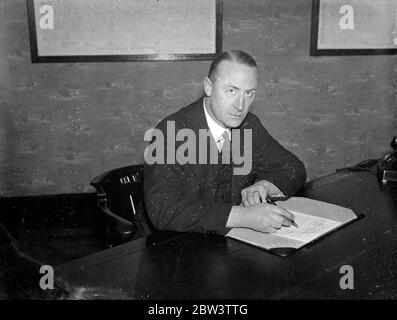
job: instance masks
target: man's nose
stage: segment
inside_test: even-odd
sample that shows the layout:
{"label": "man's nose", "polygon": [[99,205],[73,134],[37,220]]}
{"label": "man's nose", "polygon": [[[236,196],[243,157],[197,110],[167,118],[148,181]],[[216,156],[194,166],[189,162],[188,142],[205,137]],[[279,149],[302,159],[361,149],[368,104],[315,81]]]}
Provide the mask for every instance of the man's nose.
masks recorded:
{"label": "man's nose", "polygon": [[235,104],[235,108],[240,112],[242,112],[244,110],[245,106],[244,95],[242,94],[240,95],[236,98]]}

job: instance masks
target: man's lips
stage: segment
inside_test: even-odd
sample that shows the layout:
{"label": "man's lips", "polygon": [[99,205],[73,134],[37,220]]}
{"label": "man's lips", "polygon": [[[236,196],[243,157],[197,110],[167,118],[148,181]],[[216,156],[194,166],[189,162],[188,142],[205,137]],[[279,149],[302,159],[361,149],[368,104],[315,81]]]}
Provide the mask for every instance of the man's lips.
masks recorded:
{"label": "man's lips", "polygon": [[244,115],[242,114],[231,114],[229,115],[235,118],[240,118]]}

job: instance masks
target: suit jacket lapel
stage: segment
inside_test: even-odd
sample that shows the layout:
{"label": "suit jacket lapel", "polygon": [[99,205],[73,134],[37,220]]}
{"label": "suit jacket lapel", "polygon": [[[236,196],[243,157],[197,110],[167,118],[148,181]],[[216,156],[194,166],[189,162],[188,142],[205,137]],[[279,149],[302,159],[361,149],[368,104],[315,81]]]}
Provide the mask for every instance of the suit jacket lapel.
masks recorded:
{"label": "suit jacket lapel", "polygon": [[209,130],[205,115],[203,108],[203,97],[202,97],[196,101],[191,105],[192,109],[192,111],[190,114],[190,126],[198,135],[199,129],[204,129]]}
{"label": "suit jacket lapel", "polygon": [[[200,141],[200,129],[209,132],[209,127],[205,115],[203,107],[203,97],[199,99],[191,105],[191,111],[189,114],[189,127],[194,131],[196,138],[196,160],[197,165],[195,166],[196,170],[196,175],[199,176],[202,184],[212,184],[216,179],[216,165],[199,164],[199,160],[200,142],[205,143],[208,141]],[[209,149],[207,146],[207,163],[209,163],[210,157]]]}

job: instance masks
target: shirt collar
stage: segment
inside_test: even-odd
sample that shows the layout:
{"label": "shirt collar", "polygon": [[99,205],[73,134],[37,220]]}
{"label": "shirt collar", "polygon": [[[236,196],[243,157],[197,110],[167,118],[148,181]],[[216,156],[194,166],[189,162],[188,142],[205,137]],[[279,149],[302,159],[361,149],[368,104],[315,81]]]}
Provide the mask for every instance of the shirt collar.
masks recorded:
{"label": "shirt collar", "polygon": [[215,121],[207,111],[205,107],[205,97],[203,100],[203,105],[204,111],[208,126],[213,137],[216,143],[222,135],[225,131],[225,129],[228,133],[230,141],[231,139],[231,130],[229,129],[227,129],[221,126],[216,122]]}

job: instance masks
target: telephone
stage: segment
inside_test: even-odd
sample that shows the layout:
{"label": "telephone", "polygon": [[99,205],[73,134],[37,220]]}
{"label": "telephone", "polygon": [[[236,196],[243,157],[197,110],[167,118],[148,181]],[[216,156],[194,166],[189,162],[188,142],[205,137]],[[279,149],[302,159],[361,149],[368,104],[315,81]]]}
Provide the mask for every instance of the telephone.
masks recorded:
{"label": "telephone", "polygon": [[379,181],[384,185],[385,185],[390,181],[397,181],[397,136],[394,136],[391,142],[391,146],[393,150],[392,152],[388,153],[378,162],[377,171],[377,176]]}

